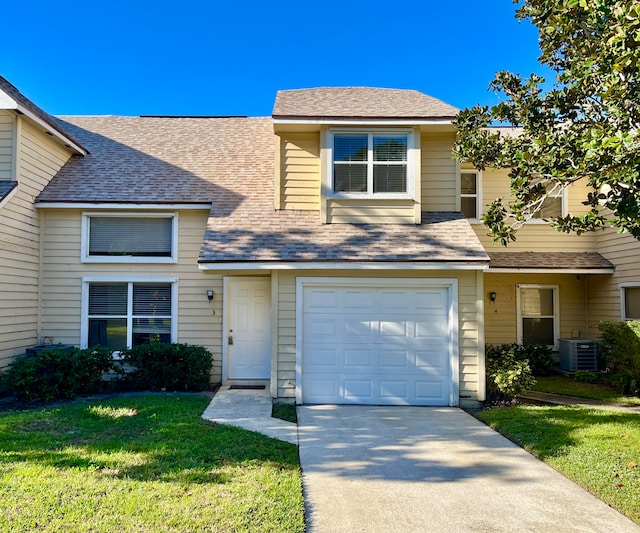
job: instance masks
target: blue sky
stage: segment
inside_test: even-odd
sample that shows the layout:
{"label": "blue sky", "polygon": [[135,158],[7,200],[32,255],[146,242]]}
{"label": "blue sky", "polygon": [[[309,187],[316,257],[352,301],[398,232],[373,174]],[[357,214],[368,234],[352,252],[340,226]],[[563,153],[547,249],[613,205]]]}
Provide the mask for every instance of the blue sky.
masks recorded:
{"label": "blue sky", "polygon": [[545,72],[538,66],[537,30],[528,23],[515,20],[512,0],[409,0],[393,2],[351,0],[291,1],[155,0],[13,1],[3,4],[0,37],[0,73],[36,103],[52,114],[177,115],[270,115],[277,90],[322,86],[366,86],[416,89],[461,108],[480,103],[496,103],[497,98],[486,90],[496,71],[506,69],[526,75]]}

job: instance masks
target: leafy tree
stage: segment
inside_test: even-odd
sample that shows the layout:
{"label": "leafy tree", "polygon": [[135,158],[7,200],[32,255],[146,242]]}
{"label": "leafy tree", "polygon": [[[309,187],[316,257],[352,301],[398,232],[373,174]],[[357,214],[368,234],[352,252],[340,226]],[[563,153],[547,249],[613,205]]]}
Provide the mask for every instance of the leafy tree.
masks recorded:
{"label": "leafy tree", "polygon": [[[455,155],[479,168],[509,168],[512,198],[495,200],[483,217],[495,240],[505,245],[516,238],[516,230],[540,208],[546,196],[559,191],[580,180],[589,185],[591,191],[584,199],[587,213],[580,216],[553,217],[548,220],[558,231],[582,233],[610,224],[640,239],[640,139],[638,131],[640,124],[640,3],[636,0],[514,0],[517,18],[531,21],[539,30],[540,62],[554,71],[556,76],[550,89],[544,90],[545,79],[533,73],[528,79],[506,71],[498,73],[489,87],[504,97],[496,106],[477,106],[462,111],[457,118],[458,137]],[[515,126],[516,130],[489,127],[496,124]]]}

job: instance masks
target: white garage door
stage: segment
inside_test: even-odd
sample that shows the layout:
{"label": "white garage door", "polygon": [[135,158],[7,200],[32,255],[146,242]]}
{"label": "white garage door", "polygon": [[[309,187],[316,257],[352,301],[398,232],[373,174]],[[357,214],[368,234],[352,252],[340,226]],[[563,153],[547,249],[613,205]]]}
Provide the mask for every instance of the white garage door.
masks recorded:
{"label": "white garage door", "polygon": [[343,403],[402,405],[450,405],[457,401],[452,399],[453,376],[451,371],[452,329],[449,324],[450,296],[449,287],[421,281],[412,286],[405,284],[397,287],[371,281],[364,285],[347,284],[341,285],[303,284],[301,361],[302,387],[302,401],[306,403]]}

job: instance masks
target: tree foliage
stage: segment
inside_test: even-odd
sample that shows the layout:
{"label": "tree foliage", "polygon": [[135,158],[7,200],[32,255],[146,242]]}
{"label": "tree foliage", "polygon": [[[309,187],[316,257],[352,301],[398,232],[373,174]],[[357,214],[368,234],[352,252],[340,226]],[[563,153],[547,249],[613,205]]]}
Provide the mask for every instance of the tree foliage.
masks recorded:
{"label": "tree foliage", "polygon": [[[540,61],[556,74],[550,89],[545,89],[545,79],[534,74],[527,78],[505,71],[498,73],[489,87],[504,97],[496,106],[477,106],[462,111],[457,118],[458,137],[456,148],[456,156],[482,170],[488,167],[510,169],[511,199],[496,199],[483,216],[483,222],[489,227],[495,240],[506,244],[516,238],[517,228],[537,211],[550,191],[556,192],[580,180],[589,186],[584,202],[586,214],[551,218],[549,222],[560,231],[582,233],[610,224],[640,239],[640,140],[638,130],[640,123],[640,2],[627,0],[514,0],[517,18],[530,21],[539,29]],[[514,130],[489,127],[497,123],[518,128]]]}

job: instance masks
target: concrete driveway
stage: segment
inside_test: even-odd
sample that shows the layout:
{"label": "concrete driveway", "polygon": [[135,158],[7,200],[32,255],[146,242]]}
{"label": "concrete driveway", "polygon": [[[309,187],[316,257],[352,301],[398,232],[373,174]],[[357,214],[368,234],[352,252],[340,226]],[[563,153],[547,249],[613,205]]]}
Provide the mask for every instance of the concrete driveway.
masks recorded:
{"label": "concrete driveway", "polygon": [[460,409],[447,408],[354,406],[322,406],[298,406],[298,432],[309,531],[315,533],[378,532],[639,532],[639,527],[575,484]]}

